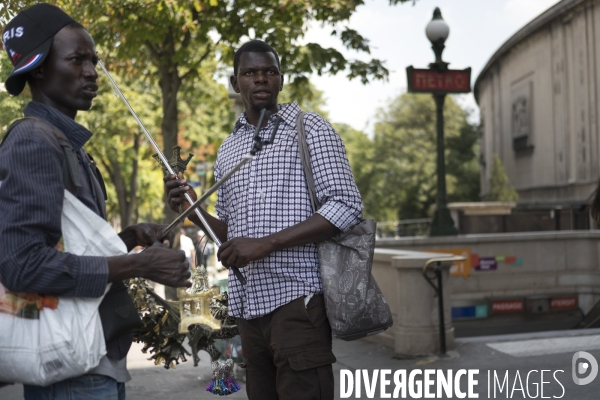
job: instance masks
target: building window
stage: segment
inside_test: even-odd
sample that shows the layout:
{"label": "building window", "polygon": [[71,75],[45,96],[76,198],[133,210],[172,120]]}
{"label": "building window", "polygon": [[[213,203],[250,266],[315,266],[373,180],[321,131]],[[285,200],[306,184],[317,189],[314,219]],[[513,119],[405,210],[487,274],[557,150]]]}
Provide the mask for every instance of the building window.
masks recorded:
{"label": "building window", "polygon": [[513,149],[517,152],[524,152],[533,150],[532,123],[533,108],[532,99],[532,82],[527,82],[511,89],[511,127],[513,143]]}

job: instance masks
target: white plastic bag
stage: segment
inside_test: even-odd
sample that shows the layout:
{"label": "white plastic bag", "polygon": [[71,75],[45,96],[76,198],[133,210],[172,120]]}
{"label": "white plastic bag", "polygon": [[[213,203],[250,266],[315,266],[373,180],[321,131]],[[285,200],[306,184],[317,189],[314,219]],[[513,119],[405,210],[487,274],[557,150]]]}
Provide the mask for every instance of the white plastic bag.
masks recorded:
{"label": "white plastic bag", "polygon": [[[5,288],[0,285],[0,382],[21,383],[44,386],[69,378],[79,376],[96,367],[106,352],[102,327],[98,311],[98,307],[103,298],[84,298],[41,296],[33,294],[20,294],[6,293]],[[126,246],[110,226],[65,189],[62,219],[62,229],[65,251],[73,254],[92,256],[114,256],[126,253]]]}

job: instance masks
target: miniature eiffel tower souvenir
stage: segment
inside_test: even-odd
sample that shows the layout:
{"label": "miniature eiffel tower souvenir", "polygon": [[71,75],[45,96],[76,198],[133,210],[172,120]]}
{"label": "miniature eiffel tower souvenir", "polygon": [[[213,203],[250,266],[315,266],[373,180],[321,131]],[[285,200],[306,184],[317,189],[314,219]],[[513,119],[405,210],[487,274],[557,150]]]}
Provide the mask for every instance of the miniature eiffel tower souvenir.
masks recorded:
{"label": "miniature eiffel tower souvenir", "polygon": [[190,325],[198,324],[213,330],[217,330],[221,328],[221,321],[217,320],[211,313],[211,300],[220,294],[220,290],[218,286],[209,287],[206,269],[201,265],[193,274],[191,278],[192,282],[192,287],[188,289],[180,288],[177,291],[179,302],[180,316],[179,333],[188,333]]}
{"label": "miniature eiffel tower souvenir", "polygon": [[[163,364],[166,369],[172,368],[180,362],[186,362],[186,356],[192,355],[195,367],[200,360],[198,354],[199,350],[206,350],[214,361],[220,356],[220,352],[215,348],[214,343],[216,339],[227,339],[237,335],[237,328],[235,324],[235,319],[227,316],[227,309],[228,303],[227,292],[219,293],[219,287],[209,288],[205,268],[198,268],[191,278],[193,284],[191,289],[179,291],[179,301],[165,300],[156,294],[146,280],[142,278],[132,278],[127,281],[129,292],[139,313],[142,317],[143,326],[134,332],[134,340],[144,344],[143,352],[153,354],[151,358],[156,365]],[[182,345],[187,338],[191,353]]]}
{"label": "miniature eiffel tower souvenir", "polygon": [[238,392],[242,387],[237,383],[233,377],[233,369],[234,363],[232,359],[229,359],[225,361],[219,360],[212,362],[213,376],[210,384],[206,387],[206,391],[222,396]]}

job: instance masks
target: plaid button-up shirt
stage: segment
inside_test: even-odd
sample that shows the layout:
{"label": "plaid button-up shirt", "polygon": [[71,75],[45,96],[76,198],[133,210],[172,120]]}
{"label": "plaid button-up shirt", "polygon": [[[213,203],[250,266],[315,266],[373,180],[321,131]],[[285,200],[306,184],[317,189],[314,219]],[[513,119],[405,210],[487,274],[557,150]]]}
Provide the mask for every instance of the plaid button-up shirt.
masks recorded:
{"label": "plaid button-up shirt", "polygon": [[[296,120],[300,109],[296,102],[281,105],[278,114],[282,119],[274,143],[266,146],[247,164],[235,174],[219,189],[216,210],[220,219],[228,225],[228,239],[239,237],[260,238],[277,232],[306,220],[313,214],[299,153]],[[240,269],[248,283],[243,287],[230,270],[229,278],[229,315],[251,319],[265,315],[299,297],[322,292],[316,243],[309,243],[304,245],[278,251],[261,260],[255,261]],[[303,116],[318,202],[323,205],[317,212],[343,232],[362,220],[362,202],[349,165],[342,140],[329,123],[319,115],[310,111]],[[215,176],[217,180],[234,167],[252,149],[255,127],[249,124],[244,112],[237,122],[232,133],[220,147],[215,166]],[[270,122],[260,133],[263,139],[270,137],[274,122]]]}

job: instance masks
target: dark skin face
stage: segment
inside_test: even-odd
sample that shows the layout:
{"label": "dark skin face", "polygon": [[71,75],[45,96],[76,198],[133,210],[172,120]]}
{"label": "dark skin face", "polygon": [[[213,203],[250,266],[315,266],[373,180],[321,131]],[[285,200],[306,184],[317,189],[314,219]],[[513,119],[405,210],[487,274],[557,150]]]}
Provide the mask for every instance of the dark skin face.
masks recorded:
{"label": "dark skin face", "polygon": [[65,27],[55,35],[51,52],[40,68],[34,70],[31,74],[30,84],[32,91],[32,100],[54,107],[69,117],[74,119],[78,110],[89,110],[92,105],[92,101],[97,95],[98,86],[96,82],[98,77],[95,67],[98,62],[94,42],[85,29]]}
{"label": "dark skin face", "polygon": [[280,71],[275,55],[269,52],[251,52],[249,53],[243,53],[240,57],[237,76],[233,75],[230,78],[232,86],[236,93],[240,93],[244,104],[248,122],[256,126],[258,122],[261,109],[265,108],[273,114],[277,113],[279,109],[277,101],[279,92],[283,89],[283,76]]}

